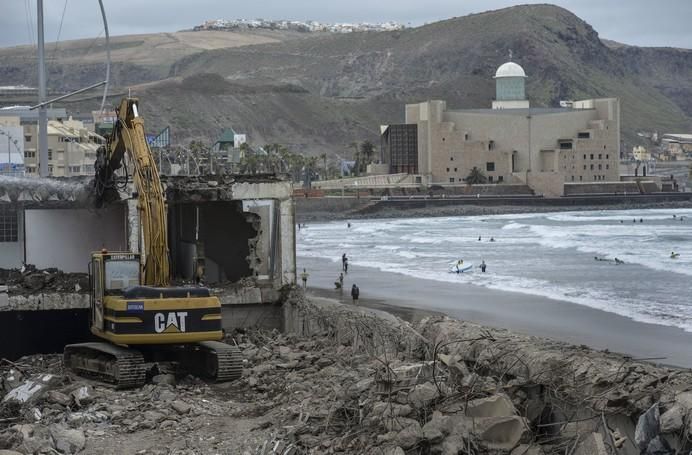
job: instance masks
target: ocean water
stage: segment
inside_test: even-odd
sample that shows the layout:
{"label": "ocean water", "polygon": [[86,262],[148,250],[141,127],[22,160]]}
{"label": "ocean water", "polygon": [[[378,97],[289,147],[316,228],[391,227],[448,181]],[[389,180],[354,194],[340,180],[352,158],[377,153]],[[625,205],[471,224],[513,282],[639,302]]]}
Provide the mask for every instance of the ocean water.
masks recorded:
{"label": "ocean water", "polygon": [[[355,220],[349,230],[344,221],[311,224],[297,233],[297,253],[299,257],[326,258],[338,263],[343,252],[349,256],[349,264],[431,280],[468,284],[553,298],[612,312],[639,321],[679,327],[692,333],[692,209],[652,209],[646,210],[593,211],[508,215],[371,220]],[[479,265],[483,259],[488,266],[486,274],[476,268],[470,273],[449,273],[449,264],[459,259]],[[673,251],[681,255],[678,259],[670,259]],[[625,263],[618,265],[613,261],[616,257]],[[608,260],[597,261],[594,256]]]}

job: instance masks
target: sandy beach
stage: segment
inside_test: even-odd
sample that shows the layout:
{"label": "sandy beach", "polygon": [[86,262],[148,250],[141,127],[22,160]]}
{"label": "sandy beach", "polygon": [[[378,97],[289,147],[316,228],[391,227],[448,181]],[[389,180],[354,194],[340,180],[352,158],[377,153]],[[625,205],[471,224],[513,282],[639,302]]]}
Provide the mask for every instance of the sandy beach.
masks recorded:
{"label": "sandy beach", "polygon": [[422,279],[351,265],[345,279],[343,297],[334,288],[334,283],[339,275],[341,263],[323,259],[298,257],[299,270],[306,268],[310,276],[308,282],[308,291],[325,297],[342,298],[345,303],[350,303],[350,287],[355,282],[361,290],[361,304],[388,310],[406,318],[418,318],[430,311],[446,314],[452,317],[498,328],[505,328],[512,331],[600,349],[604,349],[629,355],[637,359],[649,359],[653,362],[692,368],[692,334],[677,328],[639,322],[611,313],[568,302],[518,293],[499,291],[462,283],[447,283]]}

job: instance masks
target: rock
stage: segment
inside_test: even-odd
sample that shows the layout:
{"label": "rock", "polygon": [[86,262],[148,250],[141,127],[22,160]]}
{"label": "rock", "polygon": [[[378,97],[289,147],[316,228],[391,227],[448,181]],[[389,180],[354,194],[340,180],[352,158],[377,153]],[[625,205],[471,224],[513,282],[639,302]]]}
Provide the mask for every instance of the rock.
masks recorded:
{"label": "rock", "polygon": [[423,432],[425,439],[433,443],[441,442],[449,432],[449,426],[450,418],[442,415],[439,411],[434,411],[433,414],[432,419],[423,426]]}
{"label": "rock", "polygon": [[544,453],[540,445],[536,445],[521,444],[515,448],[509,455],[543,455]]}
{"label": "rock", "polygon": [[385,427],[388,431],[394,431],[398,432],[410,426],[418,424],[419,425],[417,421],[413,419],[402,417],[395,418],[390,418],[386,419],[382,422]]}
{"label": "rock", "polygon": [[279,346],[279,354],[281,357],[285,357],[292,352],[292,349],[290,347],[284,346]]}
{"label": "rock", "polygon": [[[401,447],[397,446],[395,447],[389,447],[385,449],[383,455],[405,455],[405,452]],[[1,452],[0,455],[2,455]]]}
{"label": "rock", "polygon": [[150,410],[144,412],[143,417],[146,421],[151,421],[157,424],[165,419],[166,416],[159,412]]}
{"label": "rock", "polygon": [[191,409],[190,405],[182,401],[178,400],[177,400],[173,402],[172,401],[171,406],[179,415],[183,415],[189,413]]}
{"label": "rock", "polygon": [[407,449],[412,447],[417,444],[420,440],[424,438],[424,434],[420,425],[417,421],[413,421],[415,422],[400,430],[395,439],[395,443],[401,447]]}
{"label": "rock", "polygon": [[603,439],[603,436],[599,433],[593,432],[581,438],[573,455],[608,455]]}
{"label": "rock", "polygon": [[333,361],[330,359],[325,357],[321,357],[316,361],[316,365],[321,368],[324,368],[329,366],[333,364]]}
{"label": "rock", "polygon": [[675,453],[664,439],[659,436],[657,436],[650,441],[646,451],[644,455],[674,455]]}
{"label": "rock", "polygon": [[485,398],[469,401],[467,408],[466,415],[470,417],[490,417],[513,416],[517,414],[513,404],[507,396],[502,394],[498,394]]}
{"label": "rock", "polygon": [[65,394],[58,391],[52,390],[47,393],[47,398],[48,402],[61,405],[67,407],[72,403],[72,398]]}
{"label": "rock", "polygon": [[[0,455],[24,455],[19,452],[13,451],[15,450],[10,450],[0,449]],[[402,455],[404,455],[403,453],[402,451]]]}
{"label": "rock", "polygon": [[58,425],[51,427],[50,431],[54,441],[56,449],[61,453],[70,454],[78,453],[80,451],[84,448],[86,442],[86,438],[83,431],[80,429],[69,429],[61,425]]}
{"label": "rock", "polygon": [[639,418],[635,430],[634,440],[638,448],[642,451],[646,450],[651,440],[658,436],[660,429],[660,417],[658,403],[657,403],[652,406],[643,414]]}
{"label": "rock", "polygon": [[663,433],[671,433],[676,432],[681,429],[683,425],[684,413],[682,406],[676,404],[667,411],[661,415],[660,420],[660,431]]}
{"label": "rock", "polygon": [[78,407],[83,407],[94,401],[93,391],[93,387],[84,385],[79,387],[71,392],[71,395]]}
{"label": "rock", "polygon": [[505,450],[512,450],[522,439],[526,434],[528,428],[528,424],[523,418],[516,416],[510,416],[506,417],[473,418],[473,422],[474,432],[478,434],[483,444],[490,449]]}
{"label": "rock", "polygon": [[436,386],[430,382],[426,382],[415,386],[409,393],[408,397],[411,404],[416,408],[420,409],[428,406],[436,399],[440,396],[440,392]]}
{"label": "rock", "polygon": [[350,388],[349,390],[352,396],[358,396],[370,388],[374,383],[374,379],[370,378],[366,378],[359,381]]}
{"label": "rock", "polygon": [[59,379],[57,376],[50,374],[41,374],[23,382],[22,384],[16,387],[6,394],[2,401],[16,400],[22,403],[25,403],[36,399],[41,396],[49,390],[49,388],[53,387],[59,383]]}
{"label": "rock", "polygon": [[373,405],[372,415],[377,418],[383,418],[402,417],[410,415],[413,410],[410,406],[395,403],[383,402],[378,402]]}
{"label": "rock", "polygon": [[172,391],[167,389],[168,388],[162,388],[159,393],[158,398],[159,401],[166,402],[175,401],[178,397],[178,395]]}
{"label": "rock", "polygon": [[171,374],[161,374],[154,376],[152,379],[152,383],[155,384],[159,384],[176,385],[176,382],[175,375]]}
{"label": "rock", "polygon": [[171,428],[175,428],[178,424],[176,421],[172,420],[165,420],[160,424],[159,429],[163,430]]}

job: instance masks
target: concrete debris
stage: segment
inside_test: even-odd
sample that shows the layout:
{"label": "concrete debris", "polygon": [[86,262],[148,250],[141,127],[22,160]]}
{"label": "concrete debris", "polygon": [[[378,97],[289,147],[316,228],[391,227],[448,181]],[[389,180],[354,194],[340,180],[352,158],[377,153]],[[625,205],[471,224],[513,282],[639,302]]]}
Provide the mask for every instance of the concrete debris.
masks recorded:
{"label": "concrete debris", "polygon": [[573,455],[608,455],[608,451],[607,451],[603,440],[603,436],[599,433],[591,433],[586,436],[579,441],[575,451]]}
{"label": "concrete debris", "polygon": [[28,264],[19,269],[0,269],[0,285],[8,287],[4,291],[11,295],[16,294],[30,294],[54,292],[61,293],[87,293],[89,288],[89,281],[88,274],[84,273],[66,273],[54,268],[44,269],[45,270],[37,269],[34,265]]}
{"label": "concrete debris", "polygon": [[[388,321],[366,320],[361,308],[355,316],[340,312],[337,318],[310,308],[303,308],[321,321],[299,335],[249,329],[231,334],[247,362],[242,378],[227,384],[209,384],[180,372],[174,364],[157,363],[149,366],[150,383],[140,389],[121,391],[65,373],[57,355],[26,357],[12,363],[0,362],[0,380],[6,396],[0,404],[0,449],[29,453],[126,453],[190,455],[200,453],[277,454],[405,454],[550,455],[554,454],[593,455],[616,453],[658,455],[690,452],[691,434],[686,426],[692,407],[687,390],[691,378],[686,373],[622,360],[612,367],[601,359],[602,353],[581,351],[566,364],[558,355],[530,353],[520,337],[513,346],[514,358],[504,360],[504,334],[461,330],[447,321],[423,321],[418,329],[429,337],[411,336],[412,327],[404,323],[396,329]],[[438,359],[431,358],[444,332],[447,341],[475,339],[474,343],[447,343]],[[580,358],[589,355],[592,361],[590,368]],[[515,355],[527,355],[522,366]]]}
{"label": "concrete debris", "polygon": [[650,443],[660,432],[660,416],[658,403],[657,403],[639,417],[635,430],[634,440],[640,450],[645,451]]}

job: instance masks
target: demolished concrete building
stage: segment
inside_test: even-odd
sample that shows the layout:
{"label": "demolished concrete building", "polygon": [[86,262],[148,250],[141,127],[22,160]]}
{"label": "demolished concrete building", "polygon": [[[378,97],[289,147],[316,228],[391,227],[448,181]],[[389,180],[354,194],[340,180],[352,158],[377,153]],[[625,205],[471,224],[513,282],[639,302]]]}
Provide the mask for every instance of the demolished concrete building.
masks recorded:
{"label": "demolished concrete building", "polygon": [[[282,287],[296,283],[294,212],[291,182],[272,175],[232,176],[209,175],[192,177],[162,176],[168,210],[168,229],[172,278],[179,283],[192,282],[200,275],[204,284],[213,288],[222,302],[225,329],[258,325],[270,328],[281,328],[280,308],[275,304],[280,298]],[[46,327],[47,319],[61,318],[59,313],[48,318],[27,312],[66,311],[84,323],[75,334],[66,334],[55,344],[77,340],[88,332],[86,314],[89,307],[88,281],[76,279],[69,290],[54,282],[56,269],[63,273],[56,281],[64,281],[69,274],[86,274],[91,253],[98,250],[143,252],[137,194],[132,184],[124,182],[118,189],[118,199],[97,210],[92,201],[92,181],[83,178],[42,180],[0,177],[0,269],[23,269],[34,278],[21,281],[21,286],[12,285],[9,272],[0,278],[6,285],[0,289],[0,325],[17,334],[14,352],[0,352],[0,357],[20,355],[32,345],[31,335]],[[27,271],[25,264],[36,266]],[[62,331],[69,332],[69,326],[63,326]]]}

